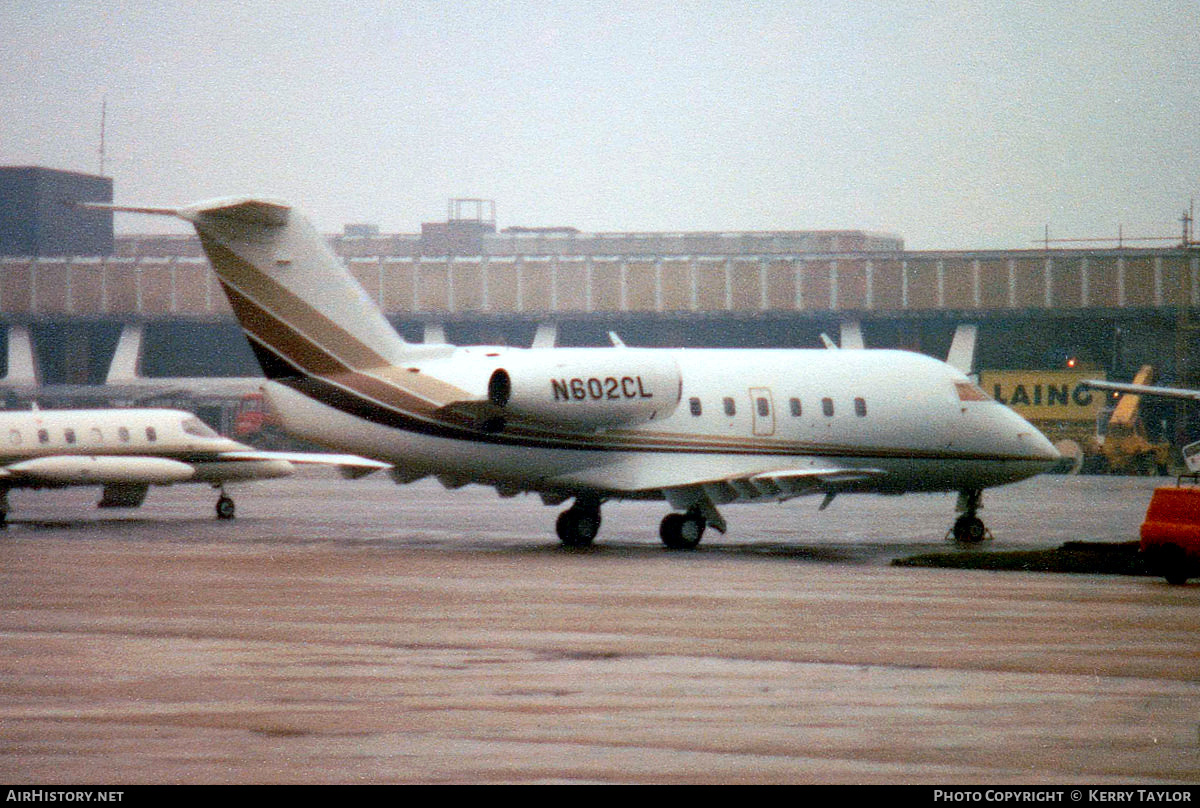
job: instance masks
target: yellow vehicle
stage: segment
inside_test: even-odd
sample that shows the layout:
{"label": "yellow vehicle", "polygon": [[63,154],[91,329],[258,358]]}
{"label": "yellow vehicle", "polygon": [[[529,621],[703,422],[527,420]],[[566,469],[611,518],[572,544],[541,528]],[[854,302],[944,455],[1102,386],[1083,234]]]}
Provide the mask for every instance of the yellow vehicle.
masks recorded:
{"label": "yellow vehicle", "polygon": [[[1122,474],[1165,474],[1169,467],[1170,446],[1164,443],[1155,443],[1148,438],[1140,413],[1141,395],[1122,394],[1109,416],[1106,393],[1088,387],[1086,381],[1104,378],[1094,370],[1071,369],[1067,370],[1019,370],[985,371],[980,374],[980,386],[999,402],[1009,406],[1035,426],[1053,442],[1065,459],[1059,471],[1070,473],[1082,471]],[[1153,369],[1145,365],[1134,378],[1142,385],[1152,377]]]}
{"label": "yellow vehicle", "polygon": [[[1168,473],[1170,463],[1170,448],[1168,444],[1152,442],[1147,436],[1143,420],[1140,415],[1141,396],[1133,393],[1122,393],[1119,397],[1110,417],[1102,430],[1098,430],[1098,443],[1101,455],[1106,461],[1108,470],[1113,473],[1126,473],[1148,475]],[[1132,380],[1134,385],[1150,385],[1153,380],[1153,368],[1145,364]]]}

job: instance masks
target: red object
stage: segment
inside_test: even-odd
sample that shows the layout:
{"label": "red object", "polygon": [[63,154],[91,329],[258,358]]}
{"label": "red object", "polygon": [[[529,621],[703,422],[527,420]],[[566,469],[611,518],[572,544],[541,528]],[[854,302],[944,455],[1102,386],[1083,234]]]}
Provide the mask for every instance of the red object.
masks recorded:
{"label": "red object", "polygon": [[1190,577],[1200,574],[1200,486],[1156,488],[1140,531],[1140,550],[1151,573],[1164,576],[1169,583],[1183,583]]}

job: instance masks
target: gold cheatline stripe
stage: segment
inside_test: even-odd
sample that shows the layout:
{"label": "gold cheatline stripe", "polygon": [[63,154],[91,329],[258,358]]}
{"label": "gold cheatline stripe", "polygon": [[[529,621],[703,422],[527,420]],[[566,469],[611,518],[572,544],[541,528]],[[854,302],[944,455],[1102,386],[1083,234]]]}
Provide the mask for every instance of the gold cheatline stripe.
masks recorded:
{"label": "gold cheatline stripe", "polygon": [[[454,399],[437,403],[389,378],[379,378],[372,373],[400,374],[384,358],[294,294],[225,247],[201,236],[222,281],[222,286],[243,328],[254,335],[259,341],[310,374],[402,415],[449,429],[466,431],[465,440],[475,431],[437,415],[437,410]],[[669,433],[605,433],[604,439],[576,433],[515,426],[508,432],[512,437],[533,442],[552,442],[580,448],[609,451],[661,450],[802,455],[910,458],[914,459],[954,457],[945,454],[855,447],[800,444],[781,440],[744,440],[705,435],[673,435]],[[464,395],[466,391],[427,376],[414,376],[429,393]],[[336,344],[349,358],[345,360],[322,346],[322,342]],[[279,311],[269,310],[252,298],[266,296]],[[1015,456],[1011,460],[1035,459]]]}

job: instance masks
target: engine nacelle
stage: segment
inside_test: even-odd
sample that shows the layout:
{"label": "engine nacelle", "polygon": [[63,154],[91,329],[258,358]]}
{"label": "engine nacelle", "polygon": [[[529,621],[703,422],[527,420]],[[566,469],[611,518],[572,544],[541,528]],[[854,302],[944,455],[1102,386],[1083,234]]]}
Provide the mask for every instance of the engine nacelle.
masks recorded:
{"label": "engine nacelle", "polygon": [[488,400],[516,420],[586,430],[633,426],[670,415],[680,403],[682,384],[679,367],[667,352],[626,348],[608,349],[555,349],[508,356],[489,378]]}

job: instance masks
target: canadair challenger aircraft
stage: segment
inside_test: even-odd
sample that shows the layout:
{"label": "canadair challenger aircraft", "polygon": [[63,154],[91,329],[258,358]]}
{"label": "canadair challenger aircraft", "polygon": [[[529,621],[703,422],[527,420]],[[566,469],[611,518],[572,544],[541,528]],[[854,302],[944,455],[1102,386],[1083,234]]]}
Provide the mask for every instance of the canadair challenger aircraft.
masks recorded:
{"label": "canadair challenger aircraft", "polygon": [[952,531],[959,540],[980,540],[988,534],[977,514],[982,489],[1026,478],[1049,468],[1060,455],[1033,426],[983,393],[962,372],[915,352],[874,350],[638,349],[616,343],[610,348],[514,348],[413,344],[402,340],[305,217],[284,202],[242,196],[204,202],[177,209],[105,206],[112,210],[173,215],[192,223],[269,381],[266,391],[286,430],[297,436],[393,464],[396,481],[408,482],[432,475],[451,488],[474,482],[495,487],[502,496],[536,491],[548,506],[574,500],[557,520],[557,535],[566,546],[587,546],[600,529],[602,502],[620,499],[664,500],[675,510],[662,520],[659,536],[671,548],[695,548],[708,525],[724,533],[727,524],[717,507],[728,503],[778,501],[802,495],[859,492],[959,491],[962,511]]}
{"label": "canadair challenger aircraft", "polygon": [[55,488],[69,486],[103,486],[99,507],[140,507],[150,486],[190,482],[209,484],[220,491],[215,511],[220,519],[233,519],[236,505],[223,488],[226,483],[284,477],[293,473],[293,463],[314,463],[339,466],[345,476],[360,476],[388,465],[359,457],[297,452],[263,452],[221,436],[189,412],[166,409],[90,409],[42,410],[35,407],[31,410],[0,412],[0,527],[5,526],[9,509],[8,492],[14,488]]}

